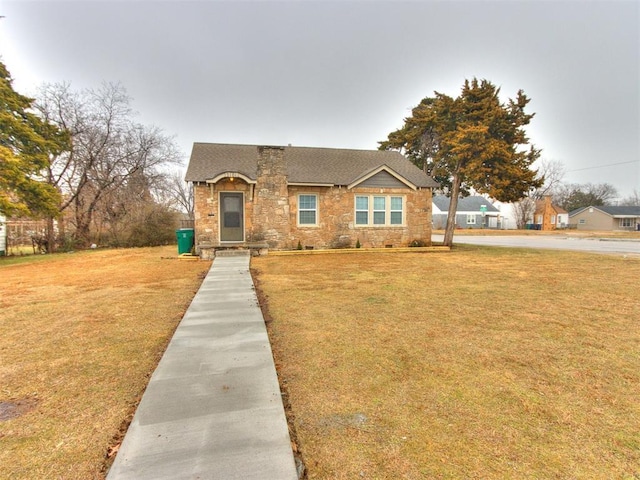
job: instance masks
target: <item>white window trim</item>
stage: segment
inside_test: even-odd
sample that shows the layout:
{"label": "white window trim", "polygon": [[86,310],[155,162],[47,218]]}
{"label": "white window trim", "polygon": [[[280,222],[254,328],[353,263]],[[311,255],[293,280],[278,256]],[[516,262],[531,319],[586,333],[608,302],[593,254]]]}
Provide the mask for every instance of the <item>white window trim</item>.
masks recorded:
{"label": "white window trim", "polygon": [[[404,196],[396,195],[390,195],[389,198],[389,222],[390,226],[400,226],[404,225],[405,221],[405,200]],[[400,210],[394,209],[392,207],[392,201],[391,203],[392,198],[401,198],[402,206]],[[401,222],[395,224],[391,222],[392,217],[392,213],[396,213],[400,211],[401,217]]]}
{"label": "white window trim", "polygon": [[[619,221],[619,226],[622,228],[629,228],[635,226],[632,218],[620,218]],[[625,223],[628,223],[628,225],[625,225]]]}
{"label": "white window trim", "polygon": [[[297,222],[298,227],[307,227],[311,228],[314,227],[318,227],[319,223],[319,197],[317,193],[299,193],[297,197],[297,210],[296,214]],[[300,209],[300,196],[311,196],[315,197],[315,209]],[[315,211],[315,223],[300,223],[300,213],[304,211]]]}
{"label": "white window trim", "polygon": [[476,214],[467,214],[466,217],[466,224],[469,225],[476,225]]}
{"label": "white window trim", "polygon": [[[406,196],[402,195],[386,194],[354,194],[354,221],[353,223],[355,228],[401,228],[406,227]],[[374,224],[374,212],[379,212],[382,210],[374,210],[374,197],[381,197],[385,198],[385,224]],[[363,211],[365,210],[357,210],[357,197],[368,197],[368,204],[367,217],[368,223],[366,224],[357,223],[357,212]],[[402,198],[402,210],[391,210],[391,198]],[[402,216],[402,220],[400,224],[391,224],[391,212],[401,212]]]}

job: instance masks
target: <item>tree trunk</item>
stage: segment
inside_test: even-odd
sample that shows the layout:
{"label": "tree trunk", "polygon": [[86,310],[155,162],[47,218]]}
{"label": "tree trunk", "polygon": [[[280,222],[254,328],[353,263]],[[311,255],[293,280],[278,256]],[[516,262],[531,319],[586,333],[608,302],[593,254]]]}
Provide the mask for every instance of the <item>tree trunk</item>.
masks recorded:
{"label": "tree trunk", "polygon": [[444,239],[444,246],[452,247],[453,241],[453,237],[456,225],[456,213],[461,181],[457,171],[453,176],[452,183],[452,187],[445,232]]}
{"label": "tree trunk", "polygon": [[47,218],[46,233],[47,249],[47,253],[55,253],[57,249],[57,240],[54,227],[55,223],[54,218],[50,216]]}

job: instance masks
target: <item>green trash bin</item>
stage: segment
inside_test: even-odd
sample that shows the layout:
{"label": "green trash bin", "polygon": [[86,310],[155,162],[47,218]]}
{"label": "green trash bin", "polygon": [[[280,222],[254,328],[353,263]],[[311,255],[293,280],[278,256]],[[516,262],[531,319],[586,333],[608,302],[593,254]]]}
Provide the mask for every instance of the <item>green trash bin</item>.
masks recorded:
{"label": "green trash bin", "polygon": [[179,255],[187,253],[191,253],[192,248],[194,244],[194,229],[188,228],[183,228],[176,231],[177,240],[178,246],[178,253]]}

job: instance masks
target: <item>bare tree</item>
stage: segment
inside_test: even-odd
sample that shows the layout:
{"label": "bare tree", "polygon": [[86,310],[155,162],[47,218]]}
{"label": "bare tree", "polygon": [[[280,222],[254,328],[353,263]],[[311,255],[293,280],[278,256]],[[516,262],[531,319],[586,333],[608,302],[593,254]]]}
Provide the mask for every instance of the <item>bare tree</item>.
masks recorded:
{"label": "bare tree", "polygon": [[555,190],[562,182],[565,175],[565,168],[563,163],[557,160],[553,160],[541,159],[538,165],[537,164],[539,177],[544,179],[544,184],[533,192],[532,195],[535,199],[542,199],[544,196],[553,194]]}
{"label": "bare tree", "polygon": [[617,190],[611,185],[606,183],[598,184],[563,184],[558,187],[554,195],[554,202],[566,210],[570,212],[579,208],[590,206],[610,205],[618,196]]}
{"label": "bare tree", "polygon": [[632,194],[628,196],[623,198],[619,203],[619,205],[624,206],[640,206],[640,191],[634,189]]}
{"label": "bare tree", "polygon": [[81,246],[91,243],[91,230],[92,222],[105,197],[123,187],[133,175],[143,175],[151,179],[157,177],[161,166],[179,162],[180,155],[172,140],[156,127],[144,126],[133,121],[133,112],[130,105],[131,100],[121,84],[104,84],[97,90],[72,91],[69,84],[51,84],[41,87],[35,107],[45,119],[69,131],[72,139],[72,149],[54,158],[49,171],[49,180],[63,195],[60,212],[71,212],[74,241]]}
{"label": "bare tree", "polygon": [[536,208],[536,200],[532,196],[528,196],[523,198],[519,201],[514,203],[514,214],[516,218],[516,224],[518,229],[524,229],[527,223],[531,222],[533,218]]}
{"label": "bare tree", "polygon": [[194,219],[194,192],[192,184],[184,180],[184,172],[176,171],[169,178],[169,189],[174,199],[176,207],[181,211],[186,213],[191,221]]}
{"label": "bare tree", "polygon": [[517,202],[514,203],[514,213],[516,216],[517,229],[524,229],[527,223],[532,222],[536,207],[536,200],[540,200],[547,195],[552,195],[560,186],[565,173],[564,166],[561,161],[542,159],[535,164],[538,168],[537,178],[542,179],[543,183],[541,187],[530,191],[527,195]]}

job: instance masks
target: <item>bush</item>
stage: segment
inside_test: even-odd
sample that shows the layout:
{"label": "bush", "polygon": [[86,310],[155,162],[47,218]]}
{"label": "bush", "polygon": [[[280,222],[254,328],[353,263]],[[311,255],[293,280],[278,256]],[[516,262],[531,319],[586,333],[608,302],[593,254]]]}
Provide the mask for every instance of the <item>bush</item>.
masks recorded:
{"label": "bush", "polygon": [[157,246],[175,243],[176,239],[175,233],[178,223],[178,213],[169,211],[159,206],[152,206],[145,214],[139,223],[136,224],[132,229],[127,242],[128,246],[132,247],[153,246]]}

